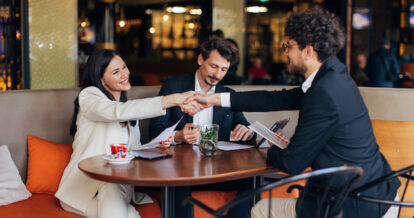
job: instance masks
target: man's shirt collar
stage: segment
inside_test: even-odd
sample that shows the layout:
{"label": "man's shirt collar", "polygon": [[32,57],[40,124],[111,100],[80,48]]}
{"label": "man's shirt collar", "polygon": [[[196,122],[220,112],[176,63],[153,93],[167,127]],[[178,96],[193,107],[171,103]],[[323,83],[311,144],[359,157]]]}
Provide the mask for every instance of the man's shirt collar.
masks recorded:
{"label": "man's shirt collar", "polygon": [[319,69],[318,69],[315,71],[303,82],[301,87],[304,93],[306,93],[309,88],[310,88],[315,77]]}

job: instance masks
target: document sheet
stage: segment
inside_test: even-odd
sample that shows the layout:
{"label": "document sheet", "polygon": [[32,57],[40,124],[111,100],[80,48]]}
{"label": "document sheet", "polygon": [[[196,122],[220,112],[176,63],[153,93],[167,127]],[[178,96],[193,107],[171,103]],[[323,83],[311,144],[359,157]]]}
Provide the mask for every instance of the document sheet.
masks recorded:
{"label": "document sheet", "polygon": [[172,126],[168,128],[167,128],[162,132],[155,138],[150,142],[145,144],[140,147],[134,150],[140,150],[144,149],[153,148],[157,147],[161,141],[163,141],[167,140],[170,135],[172,134],[176,127],[179,123],[183,117],[181,117],[177,123],[176,123]]}
{"label": "document sheet", "polygon": [[259,122],[255,121],[254,123],[248,126],[250,129],[274,144],[282,149],[286,148],[290,141],[289,140],[283,133],[278,131],[278,132],[275,133]]}
{"label": "document sheet", "polygon": [[223,141],[219,141],[218,144],[218,149],[228,151],[232,150],[236,150],[252,148],[254,146],[249,145],[245,145],[229,142]]}

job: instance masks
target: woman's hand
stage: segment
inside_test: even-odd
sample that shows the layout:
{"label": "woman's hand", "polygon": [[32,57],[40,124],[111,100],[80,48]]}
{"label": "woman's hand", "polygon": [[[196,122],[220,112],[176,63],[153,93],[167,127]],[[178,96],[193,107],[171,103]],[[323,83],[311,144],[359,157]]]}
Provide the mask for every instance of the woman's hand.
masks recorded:
{"label": "woman's hand", "polygon": [[168,139],[164,141],[161,141],[157,147],[160,148],[169,148],[172,142],[172,135],[170,135]]}

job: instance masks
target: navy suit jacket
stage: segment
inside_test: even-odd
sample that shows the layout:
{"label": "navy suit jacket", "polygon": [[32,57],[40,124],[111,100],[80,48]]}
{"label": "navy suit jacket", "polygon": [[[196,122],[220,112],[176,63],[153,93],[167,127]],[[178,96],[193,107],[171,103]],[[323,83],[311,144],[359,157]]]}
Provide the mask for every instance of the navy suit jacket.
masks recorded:
{"label": "navy suit jacket", "polygon": [[[237,111],[300,110],[298,124],[287,148],[283,150],[275,146],[268,150],[267,161],[282,171],[292,174],[301,173],[305,168],[310,167],[314,170],[330,167],[346,165],[354,165],[361,166],[364,171],[364,175],[357,187],[392,172],[388,163],[380,151],[374,136],[370,118],[366,106],[354,81],[348,74],[346,67],[335,57],[330,57],[323,64],[317,73],[309,90],[305,94],[300,88],[270,92],[262,91],[231,93],[231,108]],[[400,183],[397,178],[364,192],[365,195],[379,198],[393,200]],[[300,196],[296,208],[298,217],[311,217],[311,210],[316,207],[316,200]],[[359,202],[361,217],[377,217],[378,211],[378,205]],[[347,198],[343,206],[343,217],[357,217],[355,200]],[[323,187],[325,181],[315,181],[309,180],[307,185]],[[382,206],[382,215],[389,208]]]}
{"label": "navy suit jacket", "polygon": [[[219,125],[219,130],[218,141],[228,141],[231,132],[238,123],[246,126],[250,125],[244,116],[242,112],[233,112],[229,109],[231,108],[215,107],[213,109],[213,123]],[[186,123],[193,123],[193,117],[181,111],[180,107],[176,106],[166,110],[166,115],[151,119],[149,129],[150,138],[154,138],[166,128],[176,123],[183,116],[184,116],[180,123],[177,125],[176,130],[181,130]],[[167,95],[175,93],[180,93],[192,90],[195,91],[195,73],[168,78],[160,89],[159,95]],[[215,89],[215,93],[226,92],[235,92],[232,89],[225,87],[218,83]],[[249,140],[254,141],[256,135]]]}

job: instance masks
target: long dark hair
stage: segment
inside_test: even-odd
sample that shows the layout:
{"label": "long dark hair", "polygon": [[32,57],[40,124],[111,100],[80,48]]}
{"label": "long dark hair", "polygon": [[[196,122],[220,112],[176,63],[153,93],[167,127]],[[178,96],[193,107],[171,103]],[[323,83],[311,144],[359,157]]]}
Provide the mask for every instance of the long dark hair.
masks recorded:
{"label": "long dark hair", "polygon": [[[115,100],[113,96],[102,84],[101,80],[107,67],[112,59],[116,56],[120,56],[118,52],[113,50],[102,49],[104,50],[99,50],[93,53],[88,59],[84,73],[81,89],[82,90],[85,88],[93,86],[96,87],[106,95],[110,99],[114,101]],[[72,122],[70,128],[70,135],[74,136],[77,130],[76,122],[79,109],[79,101],[77,97],[74,102],[74,112]],[[121,91],[120,102],[126,102],[127,98],[126,91]],[[135,126],[137,121],[130,121],[131,125]]]}

